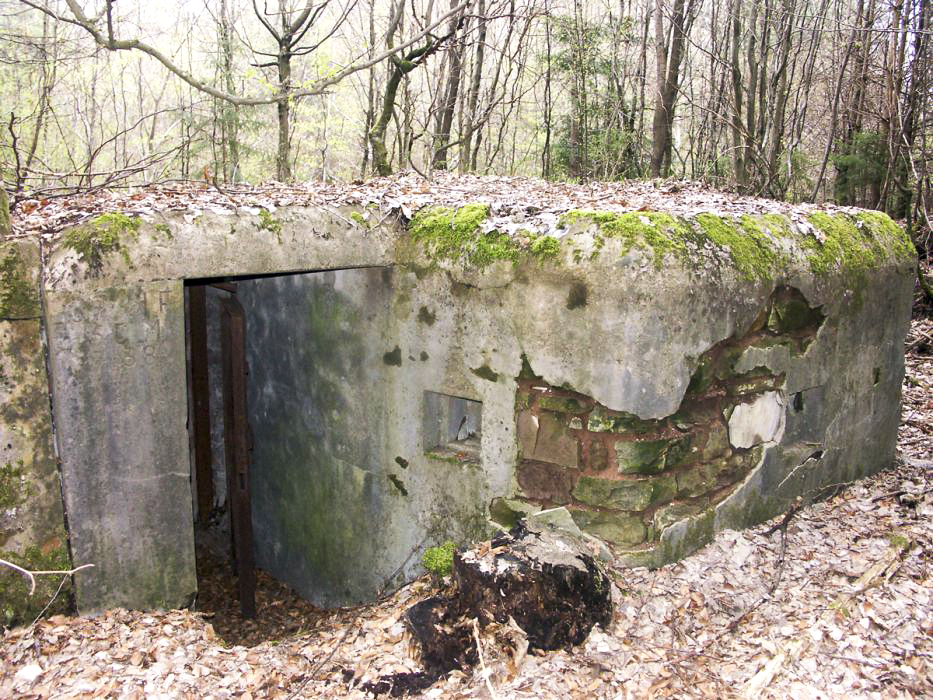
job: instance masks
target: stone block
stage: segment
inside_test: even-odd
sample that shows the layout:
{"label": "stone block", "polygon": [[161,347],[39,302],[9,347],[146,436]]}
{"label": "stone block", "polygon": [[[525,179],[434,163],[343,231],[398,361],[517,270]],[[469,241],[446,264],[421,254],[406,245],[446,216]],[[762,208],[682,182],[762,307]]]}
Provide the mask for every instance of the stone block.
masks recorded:
{"label": "stone block", "polygon": [[722,423],[718,422],[712,425],[707,435],[706,440],[699,454],[700,461],[708,461],[722,456],[730,452],[729,436],[726,427]]}
{"label": "stone block", "polygon": [[614,446],[616,455],[619,473],[628,474],[649,474],[658,473],[668,467],[678,464],[688,455],[692,438],[686,435],[684,438],[646,441],[624,441],[616,442]]}
{"label": "stone block", "polygon": [[665,458],[669,444],[668,440],[653,440],[655,441],[616,442],[614,446],[619,472],[625,474],[650,474],[664,470]]}
{"label": "stone block", "polygon": [[651,432],[659,428],[659,421],[643,420],[634,415],[620,412],[611,412],[601,406],[596,406],[590,414],[588,421],[588,430],[592,432],[631,433],[642,434]]}
{"label": "stone block", "polygon": [[657,532],[661,532],[667,527],[677,522],[693,516],[706,509],[707,503],[672,503],[658,509],[655,514],[653,520],[653,525]]}
{"label": "stone block", "polygon": [[728,459],[723,459],[712,462],[700,463],[676,475],[678,495],[689,497],[701,496],[715,489],[720,471],[728,467]]}
{"label": "stone block", "polygon": [[785,416],[785,404],[783,396],[778,392],[764,392],[752,402],[736,405],[728,421],[729,442],[736,448],[748,448],[755,445],[779,440],[784,428]]}
{"label": "stone block", "polygon": [[677,490],[675,478],[669,474],[646,479],[632,480],[612,480],[586,476],[580,477],[573,491],[574,498],[589,505],[628,511],[642,511],[653,505],[673,498]]}
{"label": "stone block", "polygon": [[547,395],[539,396],[537,404],[543,410],[560,413],[576,414],[585,413],[591,407],[582,401],[572,397]]}
{"label": "stone block", "polygon": [[533,449],[530,453],[525,451],[523,442],[523,453],[525,457],[573,468],[578,467],[580,462],[580,445],[578,439],[558,417],[552,414],[543,414],[537,418],[538,426],[537,435]]}
{"label": "stone block", "polygon": [[519,412],[517,420],[517,433],[522,455],[529,459],[533,456],[537,439],[539,424],[537,417],[528,410]]}
{"label": "stone block", "polygon": [[609,466],[609,453],[606,444],[602,439],[594,438],[590,440],[587,450],[587,455],[585,467],[593,471],[603,471]]}
{"label": "stone block", "polygon": [[518,482],[525,496],[533,499],[549,501],[558,504],[565,504],[570,502],[570,492],[572,484],[570,473],[564,468],[558,465],[539,461],[525,460],[518,467]]}
{"label": "stone block", "polygon": [[633,546],[643,543],[647,536],[647,529],[640,517],[622,513],[604,512],[594,512],[575,509],[570,511],[574,520],[583,531],[617,545],[624,546]]}

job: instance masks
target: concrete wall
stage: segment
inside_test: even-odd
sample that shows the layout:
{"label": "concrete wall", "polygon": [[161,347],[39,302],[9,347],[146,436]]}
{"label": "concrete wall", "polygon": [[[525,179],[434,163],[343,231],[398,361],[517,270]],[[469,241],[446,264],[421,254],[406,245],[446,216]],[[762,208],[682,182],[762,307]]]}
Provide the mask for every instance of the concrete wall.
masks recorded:
{"label": "concrete wall", "polygon": [[51,358],[55,418],[73,558],[78,564],[93,563],[95,567],[76,575],[78,609],[87,612],[113,607],[174,607],[190,603],[196,590],[187,428],[187,408],[182,284],[180,279],[84,292],[48,291],[46,311]]}
{"label": "concrete wall", "polygon": [[391,557],[392,533],[386,526],[401,494],[387,477],[384,423],[386,396],[384,349],[389,343],[389,307],[392,291],[392,269],[383,267],[332,271],[239,281],[237,296],[246,311],[249,421],[255,439],[250,475],[256,564],[294,587],[308,599],[323,605],[356,603],[374,595],[394,568]]}
{"label": "concrete wall", "polygon": [[[520,252],[482,266],[442,255],[389,222],[367,229],[348,212],[299,208],[276,211],[277,231],[251,215],[183,217],[132,227],[95,267],[65,237],[48,260],[46,290],[55,410],[74,560],[98,565],[77,577],[79,607],[181,605],[193,590],[181,279],[314,270],[315,274],[240,282],[248,317],[251,419],[255,433],[254,512],[259,563],[321,603],[352,603],[417,573],[419,552],[448,538],[460,543],[489,533],[490,521],[560,504],[570,508],[580,525],[611,540],[630,563],[656,564],[701,546],[717,528],[749,525],[778,513],[796,496],[882,468],[893,456],[903,364],[901,344],[909,320],[913,253],[891,222],[853,216],[837,223],[854,243],[835,258],[785,220],[766,219],[773,253],[764,269],[744,264],[720,236],[705,238],[698,222],[680,221],[682,255],[665,254],[609,234],[590,221],[572,225],[546,258]],[[436,394],[480,402],[482,433],[478,456],[434,449],[423,428],[437,411]],[[795,294],[819,322],[780,327]],[[728,439],[714,455],[710,435]]]}
{"label": "concrete wall", "polygon": [[[39,285],[39,246],[37,241],[22,240],[0,244],[0,558],[33,570],[66,570],[71,568],[64,523],[59,475],[54,453],[45,354],[41,339]],[[35,595],[29,596],[28,580],[4,566],[0,571],[0,626],[32,621],[51,598],[61,581],[59,577],[41,577]],[[52,609],[57,612],[68,608],[72,588],[67,583]]]}

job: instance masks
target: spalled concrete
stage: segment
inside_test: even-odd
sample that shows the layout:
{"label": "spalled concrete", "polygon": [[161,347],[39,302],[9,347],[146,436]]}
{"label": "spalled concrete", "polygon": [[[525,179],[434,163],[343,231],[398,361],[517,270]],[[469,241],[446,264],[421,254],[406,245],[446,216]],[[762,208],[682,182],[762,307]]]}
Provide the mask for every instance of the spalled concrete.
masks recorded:
{"label": "spalled concrete", "polygon": [[793,499],[882,468],[893,459],[914,257],[905,235],[884,216],[853,211],[799,220],[772,213],[760,216],[567,213],[556,234],[484,232],[485,206],[427,210],[408,225],[355,208],[291,207],[264,214],[169,214],[151,221],[114,217],[65,232],[48,254],[44,286],[56,429],[74,562],[96,565],[76,576],[78,608],[183,606],[195,592],[187,415],[183,280],[234,277],[247,316],[248,400],[254,447],[251,479],[257,563],[317,602],[328,605],[358,602],[418,573],[420,552],[447,539],[464,544],[530,513],[561,507],[576,527],[609,541],[623,561],[654,566],[684,555],[706,542],[718,528],[746,526],[780,513]]}

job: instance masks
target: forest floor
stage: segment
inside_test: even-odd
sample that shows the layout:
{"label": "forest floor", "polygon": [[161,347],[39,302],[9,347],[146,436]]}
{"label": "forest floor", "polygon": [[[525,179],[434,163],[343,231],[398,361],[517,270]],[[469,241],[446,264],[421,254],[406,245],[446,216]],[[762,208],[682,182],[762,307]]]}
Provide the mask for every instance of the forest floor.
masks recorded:
{"label": "forest floor", "polygon": [[[896,466],[793,513],[744,532],[721,532],[713,543],[681,562],[653,571],[641,569],[612,571],[620,591],[611,628],[595,628],[584,645],[571,651],[520,656],[502,643],[503,632],[489,629],[479,636],[483,663],[469,673],[453,672],[424,693],[429,698],[651,698],[670,697],[933,698],[933,311],[918,306],[907,342],[903,411]],[[258,595],[259,623],[241,621],[223,578],[202,571],[202,611],[146,613],[115,610],[94,618],[56,616],[6,633],[0,641],[0,697],[261,698],[365,698],[361,684],[387,674],[418,669],[401,616],[406,608],[436,591],[428,578],[418,580],[372,605],[326,612],[304,603],[268,576],[261,575]]]}

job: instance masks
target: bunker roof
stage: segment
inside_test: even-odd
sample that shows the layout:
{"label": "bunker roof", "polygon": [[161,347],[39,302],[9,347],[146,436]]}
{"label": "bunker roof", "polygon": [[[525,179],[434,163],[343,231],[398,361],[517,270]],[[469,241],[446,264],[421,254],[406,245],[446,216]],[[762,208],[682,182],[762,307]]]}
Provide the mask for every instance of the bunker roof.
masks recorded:
{"label": "bunker roof", "polygon": [[232,215],[293,206],[313,206],[331,208],[360,205],[385,218],[400,215],[410,220],[421,207],[437,205],[457,208],[469,204],[485,204],[490,210],[483,228],[513,235],[521,231],[562,237],[561,216],[571,210],[587,210],[618,213],[652,211],[687,217],[705,212],[725,216],[783,214],[798,224],[801,233],[811,233],[806,217],[814,211],[857,213],[857,209],[831,205],[793,204],[716,190],[703,184],[689,181],[634,181],[573,184],[518,177],[436,174],[430,181],[413,172],[348,184],[310,183],[292,186],[274,182],[261,185],[227,184],[216,186],[201,182],[183,182],[117,189],[102,189],[63,197],[21,200],[12,217],[13,237],[41,235],[53,239],[60,231],[105,213],[118,212],[145,219],[157,213],[182,212],[189,221],[203,214]]}

